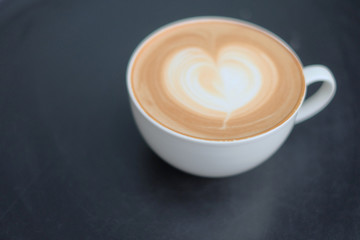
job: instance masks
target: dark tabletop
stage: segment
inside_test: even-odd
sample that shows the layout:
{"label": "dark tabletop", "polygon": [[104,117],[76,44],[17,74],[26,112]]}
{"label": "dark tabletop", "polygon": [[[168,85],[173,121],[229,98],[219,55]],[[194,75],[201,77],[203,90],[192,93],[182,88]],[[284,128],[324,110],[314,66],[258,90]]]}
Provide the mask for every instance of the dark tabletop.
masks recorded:
{"label": "dark tabletop", "polygon": [[[208,239],[240,240],[275,239],[360,239],[360,153],[359,149],[360,99],[360,1],[306,0],[299,1],[277,0],[202,0],[161,1],[69,0],[0,0],[0,239]],[[321,63],[331,68],[337,80],[338,90],[332,103],[320,114],[296,127],[283,147],[265,163],[255,169],[238,176],[219,179],[200,178],[183,173],[167,165],[152,152],[140,136],[131,116],[125,82],[125,73],[128,60],[134,48],[150,32],[171,21],[199,15],[216,15],[240,18],[260,25],[276,33],[294,48],[305,65]]]}

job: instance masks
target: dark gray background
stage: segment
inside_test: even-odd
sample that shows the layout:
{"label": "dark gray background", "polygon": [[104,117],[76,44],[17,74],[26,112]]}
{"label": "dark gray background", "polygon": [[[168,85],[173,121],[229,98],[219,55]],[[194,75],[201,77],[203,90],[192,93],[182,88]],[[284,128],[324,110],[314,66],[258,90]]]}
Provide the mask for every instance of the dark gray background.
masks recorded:
{"label": "dark gray background", "polygon": [[[360,239],[360,184],[359,127],[360,35],[360,1],[307,0],[299,1],[282,0],[274,1],[260,0],[154,1],[68,0],[48,1],[0,0],[0,239],[243,239]],[[199,15],[220,15],[248,20],[269,29],[284,39],[295,49],[305,65],[321,63],[332,69],[337,80],[338,90],[333,102],[320,114],[296,127],[284,146],[268,161],[252,171],[231,178],[209,179],[191,176],[174,169],[158,158],[145,144],[138,132],[131,116],[125,82],[126,65],[132,51],[145,36],[157,28],[171,21]]]}

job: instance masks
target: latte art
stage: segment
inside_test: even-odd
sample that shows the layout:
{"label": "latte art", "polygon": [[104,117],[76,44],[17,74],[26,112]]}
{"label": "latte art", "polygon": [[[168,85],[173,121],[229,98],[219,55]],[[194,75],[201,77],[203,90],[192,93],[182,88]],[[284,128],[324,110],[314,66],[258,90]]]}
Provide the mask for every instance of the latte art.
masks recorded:
{"label": "latte art", "polygon": [[203,114],[206,117],[212,117],[212,110],[219,111],[225,113],[223,128],[234,111],[245,105],[255,98],[260,91],[263,75],[270,79],[273,86],[277,81],[277,75],[275,67],[265,54],[258,51],[250,51],[251,47],[229,46],[219,50],[216,60],[205,51],[199,48],[187,48],[179,51],[169,58],[164,68],[164,75],[163,79],[165,87],[175,101],[192,111]]}
{"label": "latte art", "polygon": [[148,39],[141,47],[134,61],[131,76],[131,84],[135,97],[142,108],[150,117],[165,127],[181,134],[207,140],[234,140],[250,137],[268,131],[277,126],[291,116],[300,103],[305,87],[300,64],[295,56],[281,43],[271,36],[254,27],[237,22],[224,20],[204,20],[184,23],[165,28]]}

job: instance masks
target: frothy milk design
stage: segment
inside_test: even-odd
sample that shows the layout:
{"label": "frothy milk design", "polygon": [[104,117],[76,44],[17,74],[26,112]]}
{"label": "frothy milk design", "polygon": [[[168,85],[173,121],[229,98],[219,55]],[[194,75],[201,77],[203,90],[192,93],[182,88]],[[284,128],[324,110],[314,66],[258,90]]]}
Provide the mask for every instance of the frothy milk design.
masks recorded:
{"label": "frothy milk design", "polygon": [[154,120],[167,128],[182,134],[203,139],[214,140],[231,140],[249,137],[269,130],[275,127],[291,115],[300,103],[301,97],[305,88],[301,68],[296,58],[278,41],[260,30],[242,23],[222,20],[211,20],[184,23],[166,28],[149,38],[141,47],[134,61],[131,75],[132,87],[136,98],[142,109]]}
{"label": "frothy milk design", "polygon": [[[272,63],[266,55],[257,51],[252,51],[243,46],[228,46],[219,50],[215,60],[206,51],[199,48],[186,48],[175,53],[169,58],[164,70],[164,79],[166,87],[171,94],[173,98],[185,107],[194,111],[211,117],[212,113],[207,110],[213,110],[226,113],[222,128],[226,128],[226,121],[231,117],[231,113],[245,105],[254,99],[259,92],[262,85],[262,81],[263,73],[257,63],[262,62],[272,69],[272,74],[276,75],[276,70]],[[273,77],[274,83],[277,79]]]}

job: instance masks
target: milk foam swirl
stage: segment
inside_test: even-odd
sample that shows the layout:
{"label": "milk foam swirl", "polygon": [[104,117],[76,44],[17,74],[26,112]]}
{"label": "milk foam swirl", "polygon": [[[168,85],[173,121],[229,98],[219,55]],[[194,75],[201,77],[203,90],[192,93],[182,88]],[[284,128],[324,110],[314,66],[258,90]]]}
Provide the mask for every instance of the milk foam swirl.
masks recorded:
{"label": "milk foam swirl", "polygon": [[[261,86],[261,73],[258,68],[249,58],[245,50],[239,47],[230,47],[220,51],[220,57],[217,61],[211,58],[205,51],[195,48],[184,49],[175,55],[167,67],[164,80],[168,89],[179,102],[187,107],[196,111],[202,111],[205,109],[199,109],[198,106],[228,113],[244,105],[256,96]],[[193,105],[194,100],[199,105]]]}
{"label": "milk foam swirl", "polygon": [[[249,47],[233,45],[224,47],[218,51],[216,60],[204,50],[199,48],[187,48],[180,50],[172,55],[165,64],[163,81],[169,93],[178,103],[191,110],[199,114],[203,114],[212,118],[213,112],[208,110],[213,110],[226,113],[223,120],[226,121],[230,118],[230,114],[256,98],[262,86],[262,79],[264,74],[273,79],[273,85],[276,81],[276,70],[272,62],[262,52],[251,50]],[[271,69],[270,73],[266,69]]]}

